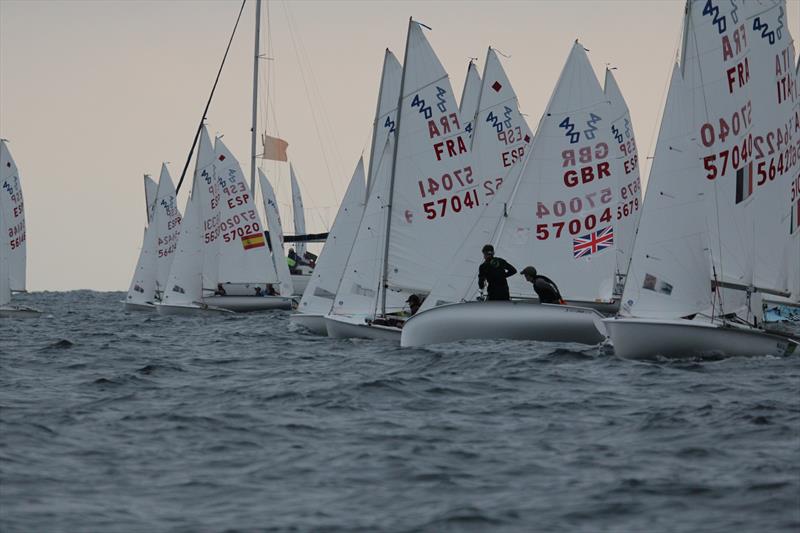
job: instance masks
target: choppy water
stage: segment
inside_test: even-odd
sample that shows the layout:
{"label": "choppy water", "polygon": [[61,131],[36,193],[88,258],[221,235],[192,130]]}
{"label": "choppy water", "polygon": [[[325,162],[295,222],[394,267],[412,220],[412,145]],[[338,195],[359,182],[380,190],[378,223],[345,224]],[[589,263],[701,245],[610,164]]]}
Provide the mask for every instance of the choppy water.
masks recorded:
{"label": "choppy water", "polygon": [[405,349],[376,341],[335,341],[289,331],[287,314],[271,313],[209,318],[167,318],[121,311],[122,294],[84,292],[31,294],[23,301],[50,311],[43,319],[0,322],[0,531],[92,531],[115,532],[262,530],[387,531],[797,531],[800,527],[800,358],[741,358],[710,362],[644,364],[620,360],[599,349],[514,342],[463,343],[433,350]]}

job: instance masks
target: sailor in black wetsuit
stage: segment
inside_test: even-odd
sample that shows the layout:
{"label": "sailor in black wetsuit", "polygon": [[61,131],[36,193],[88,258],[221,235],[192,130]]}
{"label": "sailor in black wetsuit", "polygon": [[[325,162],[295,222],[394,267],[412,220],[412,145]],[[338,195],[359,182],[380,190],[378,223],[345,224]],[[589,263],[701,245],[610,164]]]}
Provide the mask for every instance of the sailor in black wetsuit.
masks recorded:
{"label": "sailor in black wetsuit", "polygon": [[494,257],[494,249],[492,245],[486,244],[482,250],[485,261],[480,265],[479,270],[478,283],[481,290],[487,287],[487,300],[509,300],[510,298],[508,285],[506,279],[516,273],[516,269],[502,258]]}
{"label": "sailor in black wetsuit", "polygon": [[541,303],[556,304],[565,304],[565,303],[556,284],[552,280],[545,276],[538,275],[537,270],[532,266],[526,266],[521,272],[525,279],[532,284],[534,290],[538,296]]}

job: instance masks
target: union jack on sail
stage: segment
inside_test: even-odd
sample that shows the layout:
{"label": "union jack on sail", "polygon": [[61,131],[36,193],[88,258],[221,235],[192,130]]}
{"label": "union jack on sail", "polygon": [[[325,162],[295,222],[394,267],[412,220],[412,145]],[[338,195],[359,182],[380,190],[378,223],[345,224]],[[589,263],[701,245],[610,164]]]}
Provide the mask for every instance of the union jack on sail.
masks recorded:
{"label": "union jack on sail", "polygon": [[595,253],[614,246],[614,240],[613,226],[609,226],[590,233],[573,239],[573,250],[574,258],[580,258]]}

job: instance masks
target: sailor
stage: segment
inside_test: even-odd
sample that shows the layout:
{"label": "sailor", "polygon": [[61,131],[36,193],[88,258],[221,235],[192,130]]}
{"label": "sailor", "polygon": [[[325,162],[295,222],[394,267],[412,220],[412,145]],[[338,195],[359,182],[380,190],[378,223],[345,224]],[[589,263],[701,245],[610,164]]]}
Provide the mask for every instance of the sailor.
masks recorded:
{"label": "sailor", "polygon": [[277,296],[279,295],[275,288],[274,288],[273,284],[267,284],[266,287],[266,296]]}
{"label": "sailor", "polygon": [[287,256],[287,263],[291,274],[300,274],[299,268],[297,270],[298,262],[299,258],[293,248],[289,248]]}
{"label": "sailor", "polygon": [[487,286],[487,300],[509,300],[510,298],[508,285],[506,279],[518,272],[515,268],[503,259],[494,256],[494,249],[492,245],[488,244],[481,249],[485,260],[479,267],[478,284],[482,291]]}
{"label": "sailor", "polygon": [[546,276],[538,275],[537,270],[532,266],[526,266],[521,272],[527,281],[532,284],[535,291],[541,303],[556,304],[566,304],[562,297],[556,284]]}
{"label": "sailor", "polygon": [[410,314],[413,316],[418,311],[422,304],[424,300],[419,295],[415,294],[411,294],[406,301],[409,305],[410,310]]}
{"label": "sailor", "polygon": [[255,296],[260,297],[260,296],[264,296],[264,292],[263,294],[262,289],[260,286],[256,286],[255,289]]}
{"label": "sailor", "polygon": [[224,296],[226,295],[226,291],[223,286],[222,283],[218,283],[216,290],[214,291],[214,295],[217,296]]}

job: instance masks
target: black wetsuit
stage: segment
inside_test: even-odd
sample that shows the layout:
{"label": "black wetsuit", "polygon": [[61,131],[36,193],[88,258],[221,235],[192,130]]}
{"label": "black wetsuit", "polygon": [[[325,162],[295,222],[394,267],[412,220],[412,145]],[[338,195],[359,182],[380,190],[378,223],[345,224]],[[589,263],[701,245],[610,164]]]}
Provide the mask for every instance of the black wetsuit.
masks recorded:
{"label": "black wetsuit", "polygon": [[538,296],[541,303],[560,304],[563,300],[556,284],[552,280],[545,276],[538,275],[534,277],[533,286],[534,290]]}
{"label": "black wetsuit", "polygon": [[509,300],[510,298],[508,285],[506,279],[516,273],[516,269],[502,258],[494,257],[488,261],[484,261],[479,268],[479,287],[483,287],[486,282],[487,286],[487,300]]}

